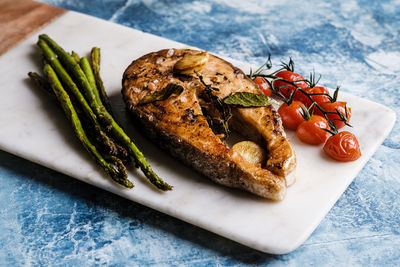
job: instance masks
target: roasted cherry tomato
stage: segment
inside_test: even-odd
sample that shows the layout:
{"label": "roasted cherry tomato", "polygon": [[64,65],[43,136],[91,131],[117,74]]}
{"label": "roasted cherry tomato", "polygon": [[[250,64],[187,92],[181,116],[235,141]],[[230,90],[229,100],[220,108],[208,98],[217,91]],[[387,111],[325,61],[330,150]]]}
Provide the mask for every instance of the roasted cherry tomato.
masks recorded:
{"label": "roasted cherry tomato", "polygon": [[269,85],[265,80],[265,79],[261,77],[257,77],[252,80],[259,86],[259,87],[263,93],[263,94],[267,96],[271,96],[272,92],[272,91]]}
{"label": "roasted cherry tomato", "polygon": [[[338,101],[334,102],[325,102],[320,105],[323,110],[325,111],[332,112],[336,112],[337,109],[345,118],[346,116],[346,108],[347,110],[347,122],[349,122],[351,115],[351,108],[350,108],[346,106],[346,102],[341,101]],[[339,129],[345,126],[345,122],[340,120],[340,119],[339,115],[331,113],[328,113],[327,116],[329,120],[333,122],[336,128]],[[321,114],[321,112],[316,108],[315,110],[316,114]]]}
{"label": "roasted cherry tomato", "polygon": [[[303,89],[308,94],[328,94],[328,92],[326,88],[321,86],[315,86],[315,87]],[[310,107],[312,103],[312,102],[306,95],[301,92],[299,92],[294,95],[294,99],[302,102],[306,107]],[[325,102],[329,102],[329,97],[325,95],[312,95],[311,97],[316,103],[320,105]]]}
{"label": "roasted cherry tomato", "polygon": [[303,122],[297,127],[296,133],[299,138],[302,142],[310,144],[315,145],[323,144],[328,138],[330,134],[330,133],[322,129],[329,129],[329,127],[326,119],[325,118],[318,115],[312,115],[310,119]]}
{"label": "roasted cherry tomato", "polygon": [[[304,81],[300,81],[305,79],[301,75],[288,70],[282,70],[274,75],[285,80],[293,82],[296,82],[296,85],[301,88],[304,89],[308,87],[307,83]],[[274,88],[279,88],[280,91],[287,99],[293,90],[294,91],[296,87],[285,82],[280,80],[275,80],[273,83]]]}
{"label": "roasted cherry tomato", "polygon": [[323,148],[324,152],[329,156],[334,159],[341,162],[354,161],[361,157],[361,153],[359,144],[357,138],[351,133],[347,131],[343,131],[330,137],[325,144]]}
{"label": "roasted cherry tomato", "polygon": [[301,108],[303,104],[299,101],[293,101],[289,106],[285,103],[284,103],[279,107],[278,112],[280,114],[282,121],[283,125],[286,129],[295,130],[296,130],[299,125],[303,122],[304,122],[304,119],[302,115],[303,112]]}

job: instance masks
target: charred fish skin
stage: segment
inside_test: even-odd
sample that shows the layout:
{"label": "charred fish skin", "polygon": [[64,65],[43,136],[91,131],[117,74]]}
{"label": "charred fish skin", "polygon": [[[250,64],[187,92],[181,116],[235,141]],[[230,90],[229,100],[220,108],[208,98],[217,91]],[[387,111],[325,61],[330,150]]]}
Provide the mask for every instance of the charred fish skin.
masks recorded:
{"label": "charred fish skin", "polygon": [[[238,128],[243,131],[242,123],[249,129],[249,138],[266,145],[269,155],[269,160],[273,165],[267,163],[265,169],[245,161],[240,155],[229,148],[217,137],[209,126],[200,104],[203,100],[199,97],[204,89],[197,76],[177,75],[173,72],[175,64],[187,54],[194,54],[200,52],[191,50],[168,49],[148,54],[134,61],[124,72],[122,84],[122,94],[128,109],[148,137],[181,161],[195,169],[217,183],[227,186],[243,189],[263,197],[275,200],[282,200],[286,191],[285,173],[290,173],[295,167],[295,160],[294,153],[285,137],[279,118],[277,123],[272,123],[263,119],[269,128],[257,127],[256,115],[260,115],[250,109],[234,109],[234,117],[229,121],[238,122],[232,124],[232,128]],[[205,82],[218,87],[218,97],[222,98],[233,92],[240,91],[259,92],[255,84],[245,76],[242,72],[225,61],[210,54],[207,64],[199,71]],[[183,93],[176,95],[172,95],[168,99],[143,105],[138,105],[141,99],[147,95],[163,89],[171,83],[184,87]],[[263,111],[266,118],[276,120],[276,113],[273,107],[264,107]],[[245,124],[250,121],[250,126]],[[272,133],[262,132],[267,130]]]}

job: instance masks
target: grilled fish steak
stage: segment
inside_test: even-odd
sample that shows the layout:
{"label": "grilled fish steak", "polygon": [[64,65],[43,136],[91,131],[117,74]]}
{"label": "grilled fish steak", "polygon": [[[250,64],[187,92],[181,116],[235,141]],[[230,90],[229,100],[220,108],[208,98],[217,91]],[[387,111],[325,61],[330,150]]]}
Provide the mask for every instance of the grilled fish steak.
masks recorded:
{"label": "grilled fish steak", "polygon": [[[226,186],[243,189],[263,197],[274,200],[282,200],[285,195],[287,186],[294,180],[287,178],[293,176],[296,165],[295,154],[284,132],[279,115],[271,105],[265,107],[247,108],[231,107],[232,117],[229,121],[229,127],[251,140],[266,147],[268,159],[264,166],[252,164],[244,160],[241,155],[229,148],[212,129],[203,112],[212,113],[210,101],[204,97],[205,83],[219,89],[212,92],[220,99],[236,92],[243,92],[260,93],[258,86],[251,81],[243,72],[229,63],[211,54],[207,55],[209,59],[195,75],[181,75],[174,72],[174,67],[179,60],[188,55],[196,55],[200,51],[185,49],[166,49],[145,55],[136,60],[125,70],[122,83],[123,87],[122,92],[125,102],[135,121],[139,122],[148,137],[170,152],[174,156],[189,165],[215,182]],[[172,95],[166,99],[141,105],[141,100],[145,97],[160,91],[172,84],[183,87],[182,92],[178,95]],[[203,79],[204,83],[199,80],[200,75]]]}

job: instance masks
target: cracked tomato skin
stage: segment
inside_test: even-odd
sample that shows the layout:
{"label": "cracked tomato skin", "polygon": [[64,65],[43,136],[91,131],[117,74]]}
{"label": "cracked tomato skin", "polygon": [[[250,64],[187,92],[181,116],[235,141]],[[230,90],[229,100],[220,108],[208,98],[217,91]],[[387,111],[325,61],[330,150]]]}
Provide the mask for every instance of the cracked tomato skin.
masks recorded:
{"label": "cracked tomato skin", "polygon": [[293,101],[289,106],[285,103],[284,103],[279,107],[278,112],[280,114],[282,121],[283,126],[287,129],[294,130],[296,130],[299,125],[303,122],[304,122],[304,119],[302,115],[302,103],[298,101]]}
{"label": "cracked tomato skin", "polygon": [[260,77],[257,77],[253,79],[254,83],[256,83],[259,87],[263,94],[267,96],[271,96],[272,92],[272,91],[269,85],[264,78]]}
{"label": "cracked tomato skin", "polygon": [[[305,79],[301,75],[288,70],[282,70],[275,74],[275,76],[283,79],[287,81],[294,82],[299,87],[303,89],[307,89],[308,85],[305,81],[301,81]],[[290,96],[291,92],[295,90],[296,88],[295,86],[291,85],[284,81],[279,80],[275,80],[273,83],[273,87],[275,88],[279,88],[280,93],[283,95],[287,98]],[[296,92],[295,95],[296,95],[301,92]]]}
{"label": "cracked tomato skin", "polygon": [[313,145],[319,145],[325,143],[325,142],[328,138],[330,134],[330,133],[322,129],[329,129],[329,127],[328,123],[326,119],[318,115],[312,115],[310,119],[303,122],[299,125],[296,131],[296,133],[300,140],[305,143]]}
{"label": "cracked tomato skin", "polygon": [[361,157],[361,152],[359,144],[357,139],[354,134],[347,131],[343,131],[330,137],[325,144],[323,148],[324,152],[329,156],[334,159],[341,162],[345,162],[354,161]]}

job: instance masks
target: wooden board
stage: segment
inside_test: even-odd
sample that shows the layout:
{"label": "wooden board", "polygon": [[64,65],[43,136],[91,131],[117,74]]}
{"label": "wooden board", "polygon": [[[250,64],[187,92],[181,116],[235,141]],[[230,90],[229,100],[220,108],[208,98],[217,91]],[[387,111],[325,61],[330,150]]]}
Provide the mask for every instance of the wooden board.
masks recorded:
{"label": "wooden board", "polygon": [[0,44],[0,55],[4,53],[34,32],[38,30],[65,12],[65,10],[56,7],[41,3],[28,0],[0,0],[0,31],[1,35]]}

